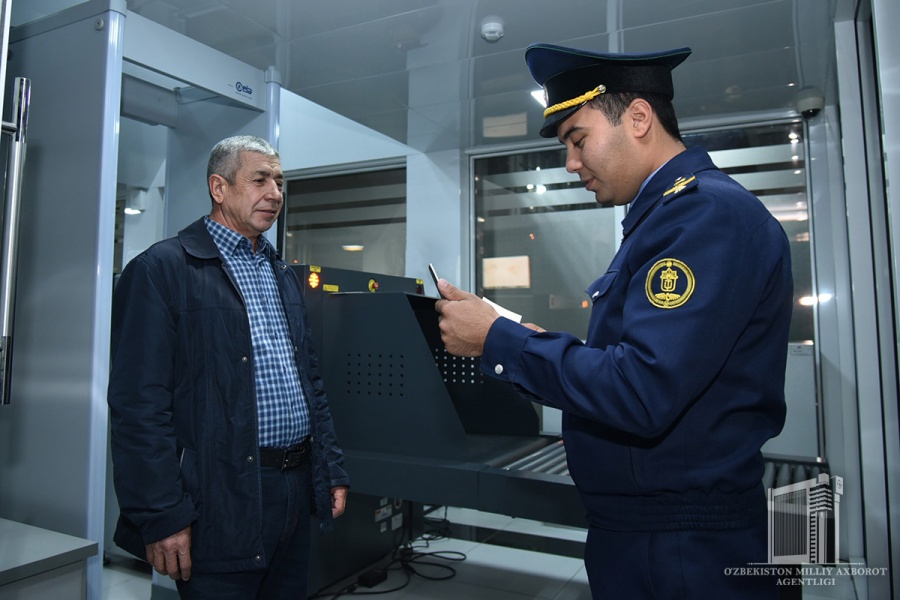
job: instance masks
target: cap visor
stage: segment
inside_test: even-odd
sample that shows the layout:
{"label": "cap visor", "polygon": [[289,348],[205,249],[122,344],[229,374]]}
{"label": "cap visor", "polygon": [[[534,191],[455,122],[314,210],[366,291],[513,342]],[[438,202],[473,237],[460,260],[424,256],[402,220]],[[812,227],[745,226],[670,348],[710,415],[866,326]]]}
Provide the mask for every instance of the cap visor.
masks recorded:
{"label": "cap visor", "polygon": [[541,137],[548,138],[555,138],[558,134],[558,128],[562,122],[566,120],[570,116],[585,105],[587,103],[562,110],[552,114],[546,118],[539,133]]}

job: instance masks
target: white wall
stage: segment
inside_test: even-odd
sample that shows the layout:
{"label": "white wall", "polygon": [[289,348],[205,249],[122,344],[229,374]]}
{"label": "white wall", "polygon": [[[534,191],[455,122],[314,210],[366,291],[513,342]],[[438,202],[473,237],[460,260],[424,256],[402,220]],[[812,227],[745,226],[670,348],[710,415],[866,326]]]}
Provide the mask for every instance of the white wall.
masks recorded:
{"label": "white wall", "polygon": [[279,151],[281,155],[282,167],[285,172],[342,164],[381,160],[406,156],[416,151],[403,144],[318,105],[289,91],[282,90],[279,141]]}

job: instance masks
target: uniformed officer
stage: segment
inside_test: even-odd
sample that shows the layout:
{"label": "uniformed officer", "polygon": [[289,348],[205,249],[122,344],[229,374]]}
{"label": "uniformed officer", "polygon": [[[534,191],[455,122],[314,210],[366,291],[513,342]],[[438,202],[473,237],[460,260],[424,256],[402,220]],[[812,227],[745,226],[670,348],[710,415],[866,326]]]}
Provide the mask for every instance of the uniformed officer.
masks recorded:
{"label": "uniformed officer", "polygon": [[777,597],[773,579],[747,569],[748,563],[766,563],[767,519],[761,446],[780,431],[785,419],[784,378],[793,289],[789,247],[784,231],[760,201],[714,165],[704,150],[683,145],[672,105],[672,69],[689,56],[689,48],[649,54],[606,54],[544,44],[529,46],[525,58],[535,80],[544,87],[548,102],[541,136],[558,138],[567,148],[567,166],[604,205],[628,205],[622,244],[607,271],[586,288],[593,306],[586,339],[501,318],[488,304],[442,280],[439,287],[445,299],[437,302],[442,338],[451,354],[482,357],[483,372],[516,385],[536,401],[563,410],[563,434],[570,471],[587,511],[588,527],[585,561],[594,598],[698,598],[759,599]]}

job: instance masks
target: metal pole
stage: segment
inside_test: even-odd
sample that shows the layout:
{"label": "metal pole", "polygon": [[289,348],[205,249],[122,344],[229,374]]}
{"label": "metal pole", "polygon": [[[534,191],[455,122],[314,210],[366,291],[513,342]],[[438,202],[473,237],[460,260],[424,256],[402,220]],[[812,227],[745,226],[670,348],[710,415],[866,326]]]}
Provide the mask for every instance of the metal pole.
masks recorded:
{"label": "metal pole", "polygon": [[0,404],[9,404],[12,361],[13,327],[14,317],[19,218],[20,214],[21,190],[26,144],[26,136],[31,83],[27,78],[16,78],[12,109],[13,123],[3,123],[3,132],[11,134],[8,159],[5,206],[3,225],[0,264],[0,395]]}

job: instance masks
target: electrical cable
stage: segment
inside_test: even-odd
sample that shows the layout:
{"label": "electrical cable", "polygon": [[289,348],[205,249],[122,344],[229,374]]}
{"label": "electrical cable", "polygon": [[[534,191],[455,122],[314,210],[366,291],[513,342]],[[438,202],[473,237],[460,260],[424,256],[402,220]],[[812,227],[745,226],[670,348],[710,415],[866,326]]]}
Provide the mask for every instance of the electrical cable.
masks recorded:
{"label": "electrical cable", "polygon": [[[440,550],[426,551],[432,542],[450,537],[450,524],[446,517],[446,506],[443,519],[424,518],[425,524],[431,526],[418,540],[396,543],[391,555],[391,560],[386,566],[368,571],[349,584],[337,590],[331,591],[320,590],[314,594],[309,596],[308,600],[326,599],[335,600],[343,596],[380,595],[396,592],[407,587],[415,576],[432,581],[440,581],[450,579],[456,575],[456,568],[433,560],[460,562],[467,560],[467,556],[463,552]],[[367,587],[362,582],[367,574],[377,575],[386,574],[379,583],[386,581],[388,572],[399,572],[406,578],[403,583],[390,589],[378,590],[362,590],[361,587]],[[403,528],[399,530],[402,537],[410,537],[402,534],[411,533],[410,519],[405,519]]]}

